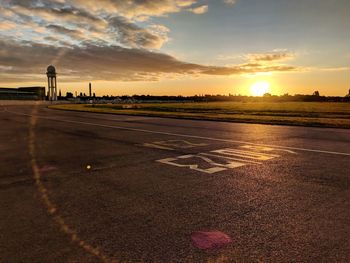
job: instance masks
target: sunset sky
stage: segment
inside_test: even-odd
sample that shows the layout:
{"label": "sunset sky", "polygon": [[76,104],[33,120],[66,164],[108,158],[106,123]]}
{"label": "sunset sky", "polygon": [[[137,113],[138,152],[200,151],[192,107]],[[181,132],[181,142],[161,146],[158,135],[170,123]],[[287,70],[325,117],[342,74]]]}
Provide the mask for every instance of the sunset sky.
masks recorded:
{"label": "sunset sky", "polygon": [[139,0],[0,0],[0,87],[12,87],[34,85],[46,86],[46,67],[52,63],[58,71],[58,85],[64,95],[66,91],[88,93],[88,83],[93,82],[93,90],[98,95],[150,94],[157,95],[231,94],[252,95],[252,89],[261,83],[269,86],[268,91],[273,94],[311,94],[318,89],[321,95],[334,95],[345,96],[350,88],[350,0]]}

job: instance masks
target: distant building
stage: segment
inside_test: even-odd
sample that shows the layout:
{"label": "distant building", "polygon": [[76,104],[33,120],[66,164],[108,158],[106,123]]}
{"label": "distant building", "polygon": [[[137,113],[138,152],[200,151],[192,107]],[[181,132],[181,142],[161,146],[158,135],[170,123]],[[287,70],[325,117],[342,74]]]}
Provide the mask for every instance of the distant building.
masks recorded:
{"label": "distant building", "polygon": [[313,94],[313,96],[315,96],[319,97],[320,95],[319,91],[315,91]]}
{"label": "distant building", "polygon": [[73,93],[69,92],[66,93],[66,98],[68,99],[72,99],[73,97]]}
{"label": "distant building", "polygon": [[0,88],[0,99],[3,100],[45,100],[45,87],[33,86],[35,87],[28,87],[8,88]]}
{"label": "distant building", "polygon": [[349,98],[350,96],[350,90],[349,88],[349,92],[345,97]]}

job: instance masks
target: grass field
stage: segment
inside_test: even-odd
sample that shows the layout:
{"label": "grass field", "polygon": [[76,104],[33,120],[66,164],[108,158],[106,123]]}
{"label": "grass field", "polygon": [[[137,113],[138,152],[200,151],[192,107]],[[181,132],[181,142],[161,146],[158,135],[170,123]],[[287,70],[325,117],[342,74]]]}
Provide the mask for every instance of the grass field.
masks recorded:
{"label": "grass field", "polygon": [[152,116],[180,118],[197,119],[223,121],[251,123],[274,124],[325,127],[350,128],[350,103],[329,103],[307,102],[292,102],[278,103],[260,102],[254,103],[232,102],[214,102],[212,103],[168,103],[146,104],[98,104],[94,105],[88,104],[75,104],[55,105],[49,106],[50,108],[104,113],[133,115]]}

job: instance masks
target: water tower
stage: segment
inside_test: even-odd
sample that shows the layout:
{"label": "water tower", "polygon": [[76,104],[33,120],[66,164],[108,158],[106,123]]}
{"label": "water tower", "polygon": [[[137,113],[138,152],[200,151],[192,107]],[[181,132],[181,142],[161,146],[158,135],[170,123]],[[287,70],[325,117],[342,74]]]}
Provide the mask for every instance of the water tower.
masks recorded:
{"label": "water tower", "polygon": [[56,75],[56,71],[54,66],[50,65],[47,69],[47,74],[46,72],[48,79],[48,99],[51,101],[56,101],[57,99],[57,84]]}

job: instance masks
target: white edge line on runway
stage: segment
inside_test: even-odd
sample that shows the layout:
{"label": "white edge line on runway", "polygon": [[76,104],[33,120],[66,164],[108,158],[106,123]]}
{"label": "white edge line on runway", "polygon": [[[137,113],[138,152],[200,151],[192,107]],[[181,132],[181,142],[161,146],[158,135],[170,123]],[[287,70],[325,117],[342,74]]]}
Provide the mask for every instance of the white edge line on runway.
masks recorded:
{"label": "white edge line on runway", "polygon": [[[148,133],[159,134],[172,136],[199,139],[215,141],[233,143],[238,143],[252,145],[270,147],[282,149],[296,150],[308,152],[322,153],[327,154],[337,155],[350,156],[350,153],[339,152],[320,150],[303,148],[283,146],[263,144],[254,143],[250,142],[233,140],[216,138],[201,136],[185,134],[174,133],[157,131],[148,130],[144,129],[132,128],[119,126],[115,126],[100,124],[93,123],[68,120],[59,119],[41,116],[35,116],[39,118],[50,120],[63,122],[80,124],[93,126],[100,127],[124,130],[134,131]],[[5,108],[5,111],[10,113],[32,117],[33,115],[11,111],[10,111]]]}

